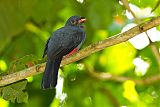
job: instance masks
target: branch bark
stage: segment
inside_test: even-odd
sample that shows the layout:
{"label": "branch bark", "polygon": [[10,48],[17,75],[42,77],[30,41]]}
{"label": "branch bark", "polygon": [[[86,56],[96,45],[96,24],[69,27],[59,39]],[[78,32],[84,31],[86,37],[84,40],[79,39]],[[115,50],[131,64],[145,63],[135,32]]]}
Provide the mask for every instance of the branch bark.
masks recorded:
{"label": "branch bark", "polygon": [[[138,25],[127,31],[123,33],[119,34],[116,35],[106,39],[90,45],[87,47],[79,51],[79,52],[72,56],[68,58],[64,58],[61,63],[61,66],[72,63],[73,62],[80,60],[94,53],[104,49],[104,48],[124,42],[137,35],[150,29],[159,25],[160,25],[160,16],[144,23]],[[23,79],[43,72],[45,67],[45,63],[42,63],[26,69],[10,74],[0,77],[0,86],[2,86],[10,84]]]}

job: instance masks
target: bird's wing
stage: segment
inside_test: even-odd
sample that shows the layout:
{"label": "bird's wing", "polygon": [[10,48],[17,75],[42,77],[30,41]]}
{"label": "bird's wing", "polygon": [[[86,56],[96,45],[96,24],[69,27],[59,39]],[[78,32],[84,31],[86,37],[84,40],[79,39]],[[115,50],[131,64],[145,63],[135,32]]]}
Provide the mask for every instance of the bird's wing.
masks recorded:
{"label": "bird's wing", "polygon": [[[68,40],[69,42],[68,43],[64,43],[64,44],[68,44],[63,47],[67,50],[66,51],[65,55],[69,53],[74,49],[77,48],[79,51],[79,49],[83,43],[85,39],[85,32],[84,32],[80,30],[81,31],[73,32],[69,35],[71,36],[67,38],[70,38]],[[64,42],[66,42],[65,40]]]}
{"label": "bird's wing", "polygon": [[64,29],[61,29],[55,32],[54,33],[50,40],[48,44],[48,53],[47,53],[50,58],[51,59],[58,55],[62,55],[63,56],[67,54],[73,50],[74,48],[78,47],[79,43],[80,45],[83,40],[85,35],[84,32],[80,31],[72,31],[72,29],[68,29],[62,28]]}
{"label": "bird's wing", "polygon": [[81,42],[79,43],[77,44],[79,44],[76,48],[79,50],[83,43],[84,43],[86,36],[84,31],[82,34],[83,35],[79,37],[79,38]]}
{"label": "bird's wing", "polygon": [[41,57],[45,58],[43,57],[47,54],[48,46],[48,45],[50,38],[49,38],[46,43],[45,48],[43,54],[44,55]]}

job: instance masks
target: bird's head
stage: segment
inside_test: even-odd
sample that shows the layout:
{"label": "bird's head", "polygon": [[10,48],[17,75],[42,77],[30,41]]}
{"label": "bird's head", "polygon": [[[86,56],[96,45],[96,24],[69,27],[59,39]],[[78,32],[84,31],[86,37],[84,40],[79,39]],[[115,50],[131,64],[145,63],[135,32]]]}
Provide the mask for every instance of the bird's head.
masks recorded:
{"label": "bird's head", "polygon": [[86,18],[85,17],[77,16],[71,16],[67,21],[65,25],[66,26],[77,26],[84,27],[82,25],[86,20]]}

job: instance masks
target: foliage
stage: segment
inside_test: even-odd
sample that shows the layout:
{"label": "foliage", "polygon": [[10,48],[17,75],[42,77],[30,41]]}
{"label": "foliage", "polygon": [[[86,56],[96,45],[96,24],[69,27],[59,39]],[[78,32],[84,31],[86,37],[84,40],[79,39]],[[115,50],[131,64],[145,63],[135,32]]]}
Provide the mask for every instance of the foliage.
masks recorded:
{"label": "foliage", "polygon": [[[158,83],[154,83],[141,85],[137,85],[135,81],[129,80],[121,82],[109,80],[107,81],[95,78],[88,72],[91,65],[95,73],[108,73],[117,76],[124,76],[140,80],[153,75],[158,75],[160,66],[150,45],[141,50],[138,50],[133,47],[130,42],[126,42],[108,48],[92,55],[78,62],[67,65],[60,69],[60,74],[58,88],[51,90],[41,90],[40,88],[41,78],[42,74],[31,77],[26,80],[20,81],[0,88],[0,94],[2,97],[0,100],[0,104],[2,103],[2,98],[6,100],[10,103],[5,106],[19,107],[43,107],[45,106],[56,107],[60,106],[65,107],[111,107],[117,106],[138,107],[160,107],[159,99],[160,101],[160,87]],[[125,6],[117,0],[1,0],[0,4],[0,70],[1,76],[19,71],[33,66],[37,64],[45,62],[45,59],[42,59],[43,49],[48,38],[53,31],[63,26],[67,18],[73,15],[78,15],[85,16],[88,20],[85,25],[85,29],[87,36],[85,43],[82,48],[86,47],[90,44],[107,38],[121,32],[122,28],[129,23],[135,22],[135,18],[128,18]],[[157,0],[130,0],[129,2],[136,6],[141,10],[149,7],[151,11],[156,6]],[[148,67],[144,72],[140,68],[144,66],[140,64],[138,66],[134,64],[136,58],[150,65]],[[148,14],[143,11],[143,15],[149,15],[141,18],[137,15],[140,20],[144,21],[148,18],[150,18],[151,13]],[[159,15],[160,7],[157,7],[152,14],[154,17]],[[155,46],[159,49],[160,44],[156,41]]]}
{"label": "foliage", "polygon": [[24,81],[20,81],[16,83],[10,85],[0,88],[1,95],[3,99],[8,100],[9,100],[13,103],[15,103],[17,100],[18,103],[27,102],[28,100],[28,96],[27,92],[24,92],[24,90],[27,84],[27,80],[22,80]]}

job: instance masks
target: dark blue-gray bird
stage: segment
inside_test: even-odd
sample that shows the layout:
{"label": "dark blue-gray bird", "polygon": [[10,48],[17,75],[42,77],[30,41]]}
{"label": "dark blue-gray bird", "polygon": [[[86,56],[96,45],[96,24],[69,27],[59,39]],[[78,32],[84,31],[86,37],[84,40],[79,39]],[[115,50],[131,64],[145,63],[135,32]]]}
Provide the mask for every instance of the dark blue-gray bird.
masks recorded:
{"label": "dark blue-gray bird", "polygon": [[59,29],[52,33],[52,34],[49,39],[48,39],[44,50],[43,57],[46,55],[47,55],[47,61],[43,77],[41,87],[43,89],[51,89],[55,87],[57,83],[58,73],[58,72],[60,65],[61,61],[63,57],[64,56],[72,54],[79,50],[85,39],[85,33],[82,25],[86,20],[86,18],[85,17],[77,16],[71,16],[66,22],[65,26]]}

